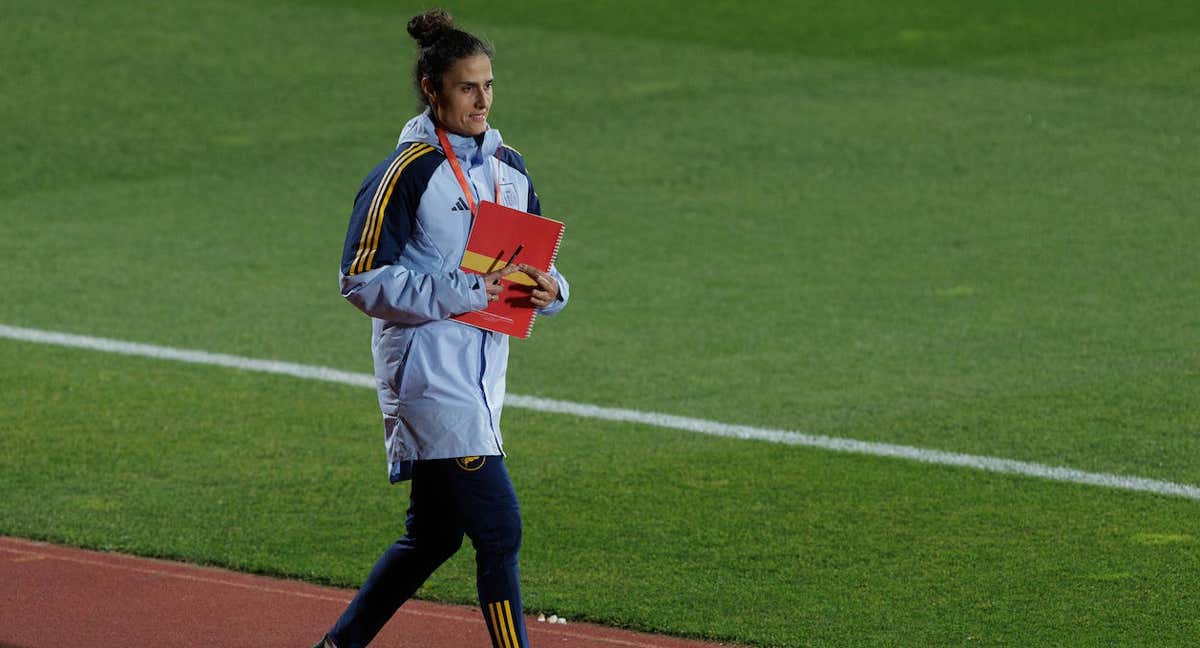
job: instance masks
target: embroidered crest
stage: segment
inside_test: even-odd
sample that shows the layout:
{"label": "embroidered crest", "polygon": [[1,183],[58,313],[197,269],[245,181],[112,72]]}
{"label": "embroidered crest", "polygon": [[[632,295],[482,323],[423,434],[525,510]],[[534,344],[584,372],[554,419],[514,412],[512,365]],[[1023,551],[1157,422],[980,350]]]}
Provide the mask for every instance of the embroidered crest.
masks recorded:
{"label": "embroidered crest", "polygon": [[503,205],[515,208],[520,208],[516,186],[512,183],[503,183],[499,185],[499,194],[500,200]]}
{"label": "embroidered crest", "polygon": [[456,458],[455,461],[460,469],[469,472],[473,472],[477,471],[483,467],[486,461],[486,457],[478,456],[466,456],[468,457]]}

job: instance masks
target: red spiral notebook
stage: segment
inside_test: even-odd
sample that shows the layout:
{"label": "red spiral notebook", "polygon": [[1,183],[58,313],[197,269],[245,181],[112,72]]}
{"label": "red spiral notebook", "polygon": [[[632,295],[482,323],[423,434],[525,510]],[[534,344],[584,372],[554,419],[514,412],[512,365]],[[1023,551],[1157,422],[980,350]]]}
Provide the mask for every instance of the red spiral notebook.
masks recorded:
{"label": "red spiral notebook", "polygon": [[[466,272],[482,275],[503,268],[516,251],[513,264],[524,263],[547,273],[555,259],[564,230],[564,223],[485,201],[480,203],[460,266]],[[503,290],[498,300],[490,303],[486,309],[456,315],[451,318],[472,326],[521,338],[529,337],[536,315],[536,308],[529,299],[536,282],[525,273],[515,272],[501,279]]]}

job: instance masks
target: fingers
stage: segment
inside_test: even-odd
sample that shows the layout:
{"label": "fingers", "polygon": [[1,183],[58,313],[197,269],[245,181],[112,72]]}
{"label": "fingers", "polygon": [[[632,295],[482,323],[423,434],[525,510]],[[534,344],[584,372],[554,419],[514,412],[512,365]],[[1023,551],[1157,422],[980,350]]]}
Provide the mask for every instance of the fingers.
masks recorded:
{"label": "fingers", "polygon": [[543,308],[554,302],[558,294],[558,285],[554,277],[532,266],[524,264],[518,264],[505,267],[484,276],[488,302],[496,302],[505,289],[500,282],[501,278],[517,272],[523,272],[535,281],[536,285],[530,293],[530,301],[536,308]]}
{"label": "fingers", "polygon": [[504,289],[503,285],[500,282],[498,276],[494,280],[489,278],[493,275],[488,274],[485,278],[484,286],[487,296],[487,301],[492,302],[497,301]]}
{"label": "fingers", "polygon": [[505,267],[485,275],[485,282],[489,285],[497,283],[499,279],[514,273],[520,270],[520,266],[507,266]]}
{"label": "fingers", "polygon": [[494,302],[498,300],[500,295],[503,291],[503,287],[500,282],[501,278],[519,271],[519,266],[507,266],[496,271],[489,273],[484,276],[484,286],[487,293],[487,298],[488,302]]}
{"label": "fingers", "polygon": [[553,276],[549,274],[527,266],[526,273],[536,280],[537,286],[532,292],[530,300],[533,305],[538,308],[543,308],[548,306],[554,302],[558,296],[559,290],[557,282]]}
{"label": "fingers", "polygon": [[520,270],[535,280],[540,288],[555,294],[557,293],[557,283],[553,276],[543,272],[536,268],[525,264],[519,264]]}

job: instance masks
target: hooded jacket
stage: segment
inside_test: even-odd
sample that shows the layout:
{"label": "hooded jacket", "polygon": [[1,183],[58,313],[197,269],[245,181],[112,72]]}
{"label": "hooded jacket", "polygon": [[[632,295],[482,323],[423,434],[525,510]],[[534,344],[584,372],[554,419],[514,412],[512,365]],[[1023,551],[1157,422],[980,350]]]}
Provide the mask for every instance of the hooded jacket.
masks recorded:
{"label": "hooded jacket", "polygon": [[[411,461],[504,454],[500,428],[508,354],[508,337],[449,320],[450,316],[487,307],[487,294],[480,276],[463,272],[459,267],[472,225],[472,214],[463,199],[463,192],[441,148],[429,110],[406,123],[395,151],[369,174],[358,191],[348,227],[340,269],[341,296],[372,318],[372,348],[379,404],[382,411],[389,478],[394,482],[404,480]],[[540,205],[520,154],[504,144],[499,132],[490,128],[479,138],[446,133],[474,194],[474,201],[493,200],[509,207],[540,215]],[[567,280],[551,267],[560,289],[558,301],[537,312],[552,316],[564,307],[570,295]]]}

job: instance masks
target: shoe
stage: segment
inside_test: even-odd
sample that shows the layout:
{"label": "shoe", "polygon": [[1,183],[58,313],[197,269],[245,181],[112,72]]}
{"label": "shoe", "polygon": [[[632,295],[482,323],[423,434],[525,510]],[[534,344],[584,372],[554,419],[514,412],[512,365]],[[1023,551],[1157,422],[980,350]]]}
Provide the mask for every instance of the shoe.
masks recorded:
{"label": "shoe", "polygon": [[312,648],[337,648],[333,641],[327,636],[326,636],[312,646]]}

